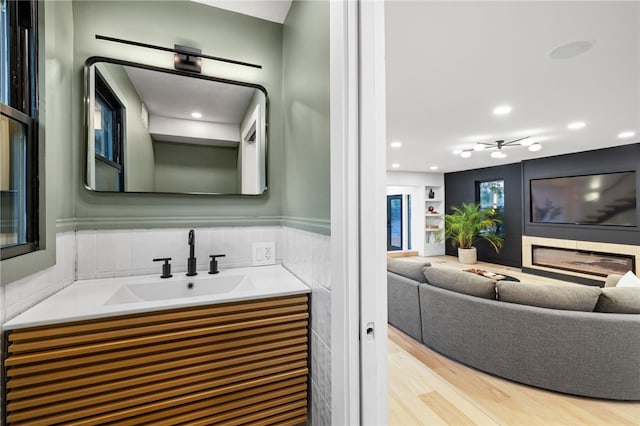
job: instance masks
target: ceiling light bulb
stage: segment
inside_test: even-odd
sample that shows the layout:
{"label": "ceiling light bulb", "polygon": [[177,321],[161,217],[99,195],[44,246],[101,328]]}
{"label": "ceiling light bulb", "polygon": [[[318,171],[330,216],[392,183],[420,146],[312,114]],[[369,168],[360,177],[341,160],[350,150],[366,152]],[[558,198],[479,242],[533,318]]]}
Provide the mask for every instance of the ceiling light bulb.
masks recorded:
{"label": "ceiling light bulb", "polygon": [[455,155],[458,155],[462,153],[463,151],[459,149],[457,149],[453,151],[454,156]]}
{"label": "ceiling light bulb", "polygon": [[538,143],[531,144],[528,148],[529,151],[536,152],[540,150],[541,150],[542,146]]}
{"label": "ceiling light bulb", "polygon": [[460,156],[463,158],[467,158],[471,157],[472,153],[468,151],[464,151],[460,153]]}
{"label": "ceiling light bulb", "polygon": [[508,105],[503,105],[495,108],[494,107],[493,114],[496,115],[500,115],[498,116],[506,115],[510,113],[512,109],[512,107]]}
{"label": "ceiling light bulb", "polygon": [[391,166],[393,167],[391,168],[398,168],[401,166],[397,163],[393,163]]}
{"label": "ceiling light bulb", "polygon": [[390,143],[390,147],[393,148],[397,148],[395,149],[402,147],[402,142],[398,141],[394,141]]}
{"label": "ceiling light bulb", "polygon": [[481,151],[485,149],[485,145],[484,145],[480,143],[476,143],[475,145],[474,143],[473,150],[476,151]]}
{"label": "ceiling light bulb", "polygon": [[621,139],[625,139],[630,138],[636,135],[637,134],[633,131],[625,131],[620,133],[616,136]]}
{"label": "ceiling light bulb", "polygon": [[436,165],[432,166],[431,165],[430,170],[438,170],[438,166],[434,166]]}
{"label": "ceiling light bulb", "polygon": [[535,143],[536,143],[534,138],[528,138],[521,140],[520,143],[521,146],[529,146]]}
{"label": "ceiling light bulb", "polygon": [[505,155],[502,151],[494,151],[496,152],[492,152],[491,155],[492,158],[501,159],[506,157],[506,153]]}
{"label": "ceiling light bulb", "polygon": [[573,122],[568,125],[568,129],[573,130],[575,130],[583,128],[586,126],[586,123],[582,121],[576,121],[578,122]]}
{"label": "ceiling light bulb", "polygon": [[193,118],[198,119],[202,118],[202,114],[199,112],[192,112],[191,115]]}

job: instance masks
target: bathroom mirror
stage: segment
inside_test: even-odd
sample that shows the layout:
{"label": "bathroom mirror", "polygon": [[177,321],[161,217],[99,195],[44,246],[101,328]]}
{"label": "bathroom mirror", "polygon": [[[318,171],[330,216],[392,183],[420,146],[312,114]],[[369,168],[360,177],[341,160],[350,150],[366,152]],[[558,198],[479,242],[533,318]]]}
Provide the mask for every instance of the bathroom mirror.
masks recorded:
{"label": "bathroom mirror", "polygon": [[267,189],[266,164],[268,113],[268,100],[266,91],[262,86],[106,58],[92,57],[85,62],[86,153],[85,164],[86,188],[101,192],[233,194],[260,195]]}

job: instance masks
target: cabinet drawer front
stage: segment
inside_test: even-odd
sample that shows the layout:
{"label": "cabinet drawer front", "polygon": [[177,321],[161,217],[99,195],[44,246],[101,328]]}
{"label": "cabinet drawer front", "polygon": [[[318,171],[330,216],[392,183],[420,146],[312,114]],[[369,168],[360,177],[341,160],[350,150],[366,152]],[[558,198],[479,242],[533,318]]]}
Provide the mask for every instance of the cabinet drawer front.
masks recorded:
{"label": "cabinet drawer front", "polygon": [[304,295],[187,308],[18,330],[8,332],[8,352],[5,361],[7,423],[34,424],[98,424],[110,422],[131,424],[188,422],[192,424],[220,424],[237,422],[295,424],[306,421],[308,361],[308,297]]}

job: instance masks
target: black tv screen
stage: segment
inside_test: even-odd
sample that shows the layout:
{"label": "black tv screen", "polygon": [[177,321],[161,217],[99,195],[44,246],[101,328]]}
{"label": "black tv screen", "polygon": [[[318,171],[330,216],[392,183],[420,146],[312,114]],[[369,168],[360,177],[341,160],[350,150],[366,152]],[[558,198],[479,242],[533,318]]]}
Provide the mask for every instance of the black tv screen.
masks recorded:
{"label": "black tv screen", "polygon": [[579,176],[537,179],[530,181],[531,211],[531,221],[535,223],[550,223],[625,226],[637,226],[636,172],[631,172],[614,173]]}

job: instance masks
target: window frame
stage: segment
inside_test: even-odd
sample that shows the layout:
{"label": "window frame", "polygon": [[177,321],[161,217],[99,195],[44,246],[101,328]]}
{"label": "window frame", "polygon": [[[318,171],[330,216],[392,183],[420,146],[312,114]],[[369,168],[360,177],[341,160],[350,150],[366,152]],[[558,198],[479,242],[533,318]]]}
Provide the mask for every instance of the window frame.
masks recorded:
{"label": "window frame", "polygon": [[24,1],[14,0],[7,0],[6,4],[9,23],[8,29],[9,49],[9,104],[0,103],[0,113],[8,118],[25,125],[26,149],[25,157],[26,189],[25,193],[26,209],[26,242],[0,248],[0,261],[40,250],[39,239],[39,199],[38,128],[39,123],[38,118],[39,93],[38,80],[38,6],[35,0]]}
{"label": "window frame", "polygon": [[104,77],[100,73],[96,68],[95,75],[95,89],[96,97],[98,96],[110,106],[114,112],[114,120],[113,139],[112,143],[113,161],[96,152],[94,154],[95,159],[118,171],[119,188],[119,192],[125,192],[124,185],[125,187],[124,146],[124,127],[125,107],[118,97],[111,88]]}

